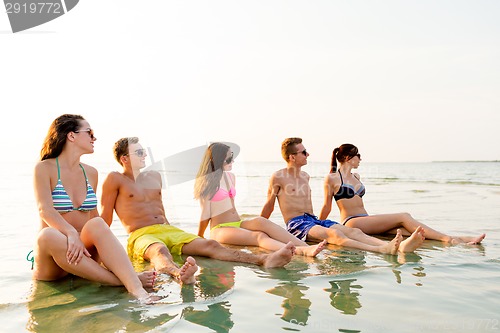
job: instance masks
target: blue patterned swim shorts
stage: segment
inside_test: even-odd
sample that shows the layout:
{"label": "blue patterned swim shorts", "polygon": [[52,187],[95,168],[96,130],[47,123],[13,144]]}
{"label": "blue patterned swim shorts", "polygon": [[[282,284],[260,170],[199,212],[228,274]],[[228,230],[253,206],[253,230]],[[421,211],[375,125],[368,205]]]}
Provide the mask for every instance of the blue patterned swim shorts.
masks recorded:
{"label": "blue patterned swim shorts", "polygon": [[311,228],[317,225],[322,226],[328,228],[331,226],[340,223],[330,220],[319,220],[317,216],[307,213],[302,214],[304,215],[297,216],[291,219],[287,223],[287,230],[292,234],[301,240],[305,241],[309,232]]}

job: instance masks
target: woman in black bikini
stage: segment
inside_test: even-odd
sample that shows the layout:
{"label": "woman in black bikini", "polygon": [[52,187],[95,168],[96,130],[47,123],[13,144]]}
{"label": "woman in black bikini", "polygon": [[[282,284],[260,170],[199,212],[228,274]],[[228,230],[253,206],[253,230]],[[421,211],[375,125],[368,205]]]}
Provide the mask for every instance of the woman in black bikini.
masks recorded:
{"label": "woman in black bikini", "polygon": [[[334,198],[340,211],[342,223],[349,227],[358,228],[368,234],[379,234],[392,231],[401,228],[407,231],[404,235],[409,235],[420,226],[425,230],[425,239],[430,239],[437,240],[453,244],[465,243],[470,244],[478,244],[484,239],[485,233],[477,237],[465,236],[449,236],[433,229],[423,224],[416,220],[408,213],[402,213],[370,215],[365,210],[362,197],[365,193],[365,187],[361,182],[358,174],[350,172],[359,166],[361,157],[356,146],[349,144],[344,144],[333,150],[330,174],[326,176],[324,184],[324,202],[319,219],[326,219],[331,211],[332,201]],[[337,160],[341,166],[337,167]]]}

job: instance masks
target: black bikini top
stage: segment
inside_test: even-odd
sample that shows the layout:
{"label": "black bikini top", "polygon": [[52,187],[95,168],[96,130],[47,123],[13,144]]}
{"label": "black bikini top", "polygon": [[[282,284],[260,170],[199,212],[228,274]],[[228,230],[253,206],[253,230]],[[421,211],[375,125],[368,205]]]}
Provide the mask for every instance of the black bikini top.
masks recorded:
{"label": "black bikini top", "polygon": [[[333,197],[334,197],[335,201],[337,201],[343,199],[348,199],[352,198],[356,195],[360,196],[361,198],[365,193],[365,186],[360,182],[361,186],[356,192],[352,185],[343,183],[343,179],[341,174],[339,170],[339,173],[341,181],[341,185],[337,193],[335,193]],[[359,181],[360,181],[355,175],[354,177]]]}

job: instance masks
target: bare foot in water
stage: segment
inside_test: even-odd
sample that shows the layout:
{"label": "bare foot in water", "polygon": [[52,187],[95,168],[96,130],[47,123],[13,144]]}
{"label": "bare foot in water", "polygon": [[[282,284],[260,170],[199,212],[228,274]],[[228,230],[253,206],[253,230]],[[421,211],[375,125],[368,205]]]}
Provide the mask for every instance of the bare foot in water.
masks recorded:
{"label": "bare foot in water", "polygon": [[403,241],[401,243],[399,247],[399,251],[404,253],[408,253],[413,252],[419,247],[420,247],[425,239],[424,233],[424,229],[420,226],[418,226],[416,230],[409,237]]}
{"label": "bare foot in water", "polygon": [[156,295],[148,294],[146,294],[139,297],[137,297],[137,301],[141,304],[148,305],[154,304],[154,303],[159,301],[163,299],[164,297]]}
{"label": "bare foot in water", "polygon": [[146,271],[138,273],[138,277],[141,282],[143,287],[146,288],[153,288],[156,277],[156,272],[154,271]]}
{"label": "bare foot in water", "polygon": [[480,244],[485,237],[487,235],[483,234],[477,237],[468,236],[464,236],[452,237],[451,244],[455,245],[459,244],[476,245]]}
{"label": "bare foot in water", "polygon": [[296,254],[298,254],[306,256],[314,257],[318,254],[324,249],[327,244],[327,240],[324,240],[318,244],[309,246],[296,246]]}
{"label": "bare foot in water", "polygon": [[193,284],[196,282],[194,274],[195,274],[198,269],[195,259],[190,256],[188,256],[184,264],[180,269],[179,273],[179,277],[180,281],[184,284]]}
{"label": "bare foot in water", "polygon": [[381,253],[394,255],[398,253],[398,250],[400,245],[403,238],[402,234],[400,229],[398,229],[395,237],[390,242],[385,245],[381,246],[380,251]]}
{"label": "bare foot in water", "polygon": [[292,242],[288,242],[285,246],[278,250],[272,253],[267,255],[263,263],[264,267],[269,268],[278,267],[282,267],[290,262],[294,254],[295,250],[295,246]]}

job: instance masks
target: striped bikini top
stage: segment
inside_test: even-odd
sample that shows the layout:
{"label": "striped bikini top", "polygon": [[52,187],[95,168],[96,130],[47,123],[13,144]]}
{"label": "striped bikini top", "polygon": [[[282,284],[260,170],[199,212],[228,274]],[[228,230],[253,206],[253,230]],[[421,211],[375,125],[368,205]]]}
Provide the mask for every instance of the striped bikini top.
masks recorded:
{"label": "striped bikini top", "polygon": [[77,208],[74,207],[72,202],[64,187],[60,178],[60,169],[58,161],[58,158],[56,158],[56,162],[58,171],[58,180],[56,185],[52,193],[53,204],[55,209],[62,214],[77,210],[78,211],[87,212],[92,210],[97,207],[97,198],[95,193],[92,187],[89,183],[84,168],[80,163],[80,166],[83,171],[87,186],[87,194],[85,199],[81,206]]}

